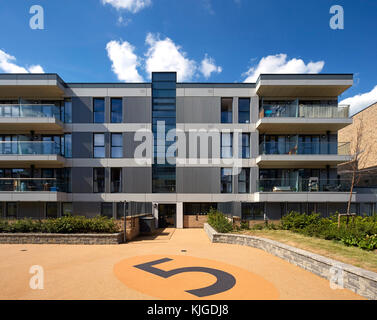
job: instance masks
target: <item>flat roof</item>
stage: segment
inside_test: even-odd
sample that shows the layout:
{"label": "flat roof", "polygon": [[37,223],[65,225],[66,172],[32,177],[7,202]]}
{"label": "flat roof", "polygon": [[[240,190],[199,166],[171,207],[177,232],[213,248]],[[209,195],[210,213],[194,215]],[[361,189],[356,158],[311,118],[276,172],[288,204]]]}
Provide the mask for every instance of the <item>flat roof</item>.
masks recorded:
{"label": "flat roof", "polygon": [[[305,81],[312,80],[337,80],[342,81],[349,80],[353,81],[353,74],[349,73],[343,74],[260,74],[256,82],[241,82],[223,83],[219,82],[215,83],[211,82],[177,82],[177,88],[212,88],[216,87],[223,88],[237,88],[241,87],[246,88],[255,88],[264,81],[284,81],[301,80]],[[17,81],[44,81],[55,80],[56,83],[66,88],[144,88],[151,88],[151,82],[135,83],[111,82],[64,82],[62,78],[56,73],[33,74],[17,73],[0,73],[0,85],[5,85],[8,81],[13,84],[17,84]]]}

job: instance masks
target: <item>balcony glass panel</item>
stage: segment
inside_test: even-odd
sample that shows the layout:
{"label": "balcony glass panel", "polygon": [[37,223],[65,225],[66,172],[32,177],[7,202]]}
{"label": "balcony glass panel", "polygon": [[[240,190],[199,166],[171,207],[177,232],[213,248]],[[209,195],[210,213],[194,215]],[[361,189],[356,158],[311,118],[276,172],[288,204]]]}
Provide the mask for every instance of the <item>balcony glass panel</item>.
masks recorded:
{"label": "balcony glass panel", "polygon": [[303,155],[308,154],[312,155],[317,154],[346,155],[350,155],[350,143],[325,142],[315,141],[309,142],[305,142],[301,140],[298,142],[283,140],[278,140],[276,141],[262,142],[260,145],[260,154],[264,154],[271,155],[275,154],[278,155]]}
{"label": "balcony glass panel", "polygon": [[320,181],[320,179],[315,177],[311,179],[303,179],[300,177],[281,177],[283,178],[267,179],[261,179],[257,181],[257,190],[260,192],[349,192],[351,184],[349,180],[330,179],[324,179],[324,181]]}
{"label": "balcony glass panel", "polygon": [[308,118],[349,118],[349,106],[320,105],[322,104],[314,105],[297,104],[293,103],[282,103],[272,104],[264,103],[260,111],[260,118],[267,117],[285,117]]}
{"label": "balcony glass panel", "polygon": [[56,155],[60,154],[60,145],[54,141],[8,141],[2,141],[0,144],[0,155]]}
{"label": "balcony glass panel", "polygon": [[29,192],[33,191],[58,192],[66,192],[66,188],[67,184],[60,180],[55,178],[0,178],[0,192]]}
{"label": "balcony glass panel", "polygon": [[10,117],[19,118],[30,117],[32,118],[39,117],[43,118],[48,117],[53,117],[59,119],[61,115],[60,111],[60,107],[54,105],[46,104],[47,105],[41,104],[21,104],[23,105],[17,104],[0,104],[0,117]]}

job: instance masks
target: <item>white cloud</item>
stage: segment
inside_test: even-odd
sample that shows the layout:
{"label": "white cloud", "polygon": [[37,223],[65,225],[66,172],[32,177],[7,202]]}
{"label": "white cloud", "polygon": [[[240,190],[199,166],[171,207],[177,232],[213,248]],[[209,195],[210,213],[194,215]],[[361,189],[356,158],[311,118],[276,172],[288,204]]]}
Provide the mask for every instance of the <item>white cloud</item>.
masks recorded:
{"label": "white cloud", "polygon": [[112,70],[117,76],[119,80],[127,82],[143,82],[143,79],[136,68],[140,66],[140,61],[138,57],[134,52],[134,48],[131,44],[126,41],[111,41],[107,43],[106,48],[109,59],[112,61]]}
{"label": "white cloud", "polygon": [[17,59],[13,56],[12,56],[1,50],[0,51],[0,68],[3,72],[8,73],[44,73],[44,72],[43,68],[39,65],[33,65],[29,67],[22,67],[14,63]]}
{"label": "white cloud", "polygon": [[350,114],[352,115],[371,105],[376,102],[377,102],[377,84],[371,91],[361,94],[356,95],[352,97],[343,100],[338,104],[343,104],[350,105]]}
{"label": "white cloud", "polygon": [[150,47],[145,55],[146,57],[145,68],[149,75],[154,71],[177,71],[177,81],[187,81],[192,79],[197,69],[196,62],[187,58],[186,53],[182,51],[180,46],[176,45],[170,38],[160,39],[159,36],[148,33],[146,39],[146,44]]}
{"label": "white cloud", "polygon": [[277,54],[275,55],[271,55],[264,57],[259,61],[258,65],[250,68],[243,76],[248,76],[243,82],[256,82],[258,76],[262,73],[320,73],[324,66],[324,61],[312,62],[306,63],[301,59],[292,58],[291,60],[287,60],[287,54]]}
{"label": "white cloud", "polygon": [[200,71],[204,76],[207,80],[210,77],[213,72],[217,73],[221,73],[222,71],[222,67],[220,66],[216,66],[215,60],[212,58],[207,56],[207,54],[206,54],[204,59],[202,60],[200,68]]}
{"label": "white cloud", "polygon": [[145,8],[151,5],[151,0],[102,0],[103,5],[109,4],[115,8],[117,10],[125,10],[129,11],[133,13],[136,13]]}

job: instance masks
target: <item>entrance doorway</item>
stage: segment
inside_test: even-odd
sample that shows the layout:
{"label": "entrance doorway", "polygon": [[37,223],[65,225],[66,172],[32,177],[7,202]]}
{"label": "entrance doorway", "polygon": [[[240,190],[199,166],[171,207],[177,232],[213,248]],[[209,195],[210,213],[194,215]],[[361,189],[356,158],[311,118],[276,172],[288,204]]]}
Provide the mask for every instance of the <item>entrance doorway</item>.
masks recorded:
{"label": "entrance doorway", "polygon": [[176,226],[176,204],[159,204],[158,207],[158,227],[161,228],[173,227],[174,229]]}

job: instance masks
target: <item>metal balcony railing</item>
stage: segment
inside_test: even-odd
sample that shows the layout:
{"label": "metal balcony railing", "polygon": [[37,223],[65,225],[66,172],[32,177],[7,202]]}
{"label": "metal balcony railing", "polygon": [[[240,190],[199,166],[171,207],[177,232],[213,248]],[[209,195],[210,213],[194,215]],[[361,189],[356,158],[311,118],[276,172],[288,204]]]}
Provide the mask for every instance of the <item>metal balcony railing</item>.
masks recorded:
{"label": "metal balcony railing", "polygon": [[0,155],[59,155],[61,152],[60,145],[53,141],[0,141]]}
{"label": "metal balcony railing", "polygon": [[0,104],[0,118],[23,118],[28,117],[35,118],[39,117],[43,118],[50,117],[56,118],[60,120],[61,115],[60,114],[60,108],[57,106],[49,104]]}
{"label": "metal balcony railing", "polygon": [[268,104],[270,105],[263,105],[260,111],[260,118],[269,117],[279,118],[280,117],[310,118],[349,118],[349,106],[341,106],[343,105],[336,106],[322,105],[284,104],[274,105]]}
{"label": "metal balcony railing", "polygon": [[60,180],[53,178],[0,178],[0,192],[34,192],[38,191],[53,192],[66,192],[66,184]]}
{"label": "metal balcony railing", "polygon": [[262,142],[259,147],[259,152],[262,156],[263,154],[270,155],[306,155],[304,154],[313,155],[321,154],[326,155],[350,155],[350,143],[326,142],[288,142],[271,141],[267,142]]}
{"label": "metal balcony railing", "polygon": [[257,180],[257,191],[262,192],[349,192],[351,184],[349,180],[331,179],[321,179],[315,177],[307,179],[296,178],[290,179],[263,179]]}

